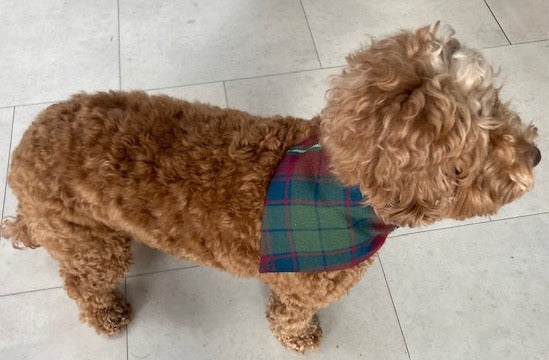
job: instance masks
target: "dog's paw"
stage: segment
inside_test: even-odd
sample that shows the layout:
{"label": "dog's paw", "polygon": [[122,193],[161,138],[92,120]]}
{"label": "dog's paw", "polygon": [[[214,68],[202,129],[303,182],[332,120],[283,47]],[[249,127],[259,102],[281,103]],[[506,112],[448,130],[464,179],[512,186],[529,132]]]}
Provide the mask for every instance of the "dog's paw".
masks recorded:
{"label": "dog's paw", "polygon": [[131,316],[131,308],[129,304],[124,301],[120,301],[108,307],[89,309],[83,317],[83,319],[94,327],[98,333],[108,335],[110,336],[118,333],[129,323]]}
{"label": "dog's paw", "polygon": [[307,328],[303,333],[299,334],[285,335],[287,334],[275,334],[282,344],[289,349],[299,352],[303,353],[307,351],[312,351],[317,349],[319,345],[322,334],[322,330],[320,326],[319,322],[316,316],[315,316]]}
{"label": "dog's paw", "polygon": [[314,332],[301,335],[291,336],[284,336],[279,339],[286,348],[303,353],[307,351],[312,351],[317,349],[319,345],[320,339],[322,335],[322,330],[319,326]]}

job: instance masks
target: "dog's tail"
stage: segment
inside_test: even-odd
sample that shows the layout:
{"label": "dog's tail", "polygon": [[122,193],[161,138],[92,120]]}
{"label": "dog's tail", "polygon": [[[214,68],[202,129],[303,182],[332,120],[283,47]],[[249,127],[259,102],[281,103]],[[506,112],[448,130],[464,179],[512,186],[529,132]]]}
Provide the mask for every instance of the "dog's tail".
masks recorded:
{"label": "dog's tail", "polygon": [[16,248],[21,249],[25,247],[30,248],[35,248],[41,246],[33,241],[32,237],[26,224],[23,217],[20,214],[15,217],[11,216],[6,217],[2,220],[1,231],[1,236],[12,241],[12,247]]}

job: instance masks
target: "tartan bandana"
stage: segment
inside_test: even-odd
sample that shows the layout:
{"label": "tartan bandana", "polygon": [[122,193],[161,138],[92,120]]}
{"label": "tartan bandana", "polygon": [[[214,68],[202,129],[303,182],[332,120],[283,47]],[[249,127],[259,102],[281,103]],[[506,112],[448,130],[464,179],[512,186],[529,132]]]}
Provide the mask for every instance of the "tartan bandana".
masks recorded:
{"label": "tartan bandana", "polygon": [[328,170],[327,159],[316,139],[311,138],[289,149],[281,161],[269,185],[262,218],[262,231],[260,272],[314,272],[338,270],[354,266],[372,256],[383,244],[387,236],[396,227],[382,223],[371,208],[360,205],[364,199],[358,187],[344,187]]}

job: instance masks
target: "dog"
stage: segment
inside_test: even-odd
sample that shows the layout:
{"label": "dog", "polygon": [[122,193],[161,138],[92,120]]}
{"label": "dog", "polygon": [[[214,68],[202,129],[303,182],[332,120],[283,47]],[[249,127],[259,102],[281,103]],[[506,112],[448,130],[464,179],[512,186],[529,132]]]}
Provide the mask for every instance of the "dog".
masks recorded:
{"label": "dog", "polygon": [[[326,168],[343,189],[354,188],[364,197],[357,201],[388,226],[421,226],[446,218],[459,219],[488,215],[527,192],[534,184],[534,168],[542,157],[535,143],[537,128],[524,124],[507,103],[500,102],[499,89],[494,84],[497,75],[479,51],[461,45],[450,28],[441,29],[439,23],[378,40],[348,56],[346,69],[332,79],[325,108],[311,120],[277,116],[265,118],[239,111],[137,92],[114,92],[76,95],[66,101],[49,106],[36,118],[13,153],[8,181],[18,199],[17,217],[3,220],[2,232],[17,247],[43,247],[58,261],[66,292],[78,305],[81,319],[102,334],[118,333],[130,320],[131,308],[117,290],[117,282],[128,273],[131,261],[130,244],[134,239],[179,258],[244,276],[255,277],[268,285],[271,291],[266,314],[272,331],[285,347],[301,352],[318,348],[322,332],[315,312],[344,296],[362,277],[379,246],[370,246],[366,256],[346,266],[302,271],[259,271],[265,252],[264,234],[266,201],[273,175],[290,150],[309,140],[327,161]],[[380,246],[387,234],[382,233],[378,242]]]}

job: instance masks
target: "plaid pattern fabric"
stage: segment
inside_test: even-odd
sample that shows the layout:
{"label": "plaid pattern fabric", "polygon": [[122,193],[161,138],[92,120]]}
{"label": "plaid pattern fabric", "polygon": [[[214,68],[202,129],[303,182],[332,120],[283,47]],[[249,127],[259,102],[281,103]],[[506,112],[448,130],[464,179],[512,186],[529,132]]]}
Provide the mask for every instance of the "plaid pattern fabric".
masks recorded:
{"label": "plaid pattern fabric", "polygon": [[364,198],[357,187],[343,187],[328,170],[326,157],[316,139],[308,139],[287,151],[270,182],[263,212],[260,272],[312,272],[336,270],[354,266],[370,257],[382,246],[387,236],[395,227],[383,223],[376,215],[371,207],[360,206]]}

